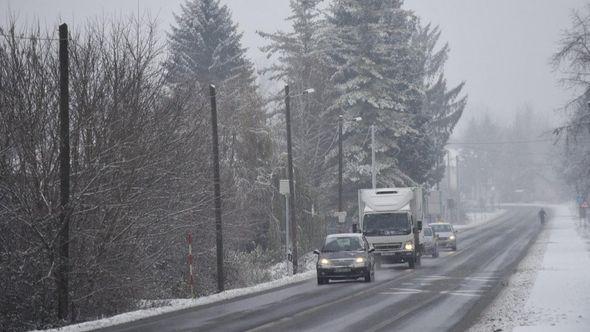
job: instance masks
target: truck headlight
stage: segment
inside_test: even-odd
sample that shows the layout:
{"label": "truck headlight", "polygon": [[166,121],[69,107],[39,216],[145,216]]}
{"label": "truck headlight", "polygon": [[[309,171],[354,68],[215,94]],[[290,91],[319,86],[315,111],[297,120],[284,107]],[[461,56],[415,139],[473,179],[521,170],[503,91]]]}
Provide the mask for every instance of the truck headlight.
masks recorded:
{"label": "truck headlight", "polygon": [[357,257],[359,258],[356,258],[355,262],[358,263],[364,263],[365,261],[366,260],[362,257]]}
{"label": "truck headlight", "polygon": [[404,249],[408,251],[410,251],[414,249],[414,244],[412,242],[408,242],[404,245]]}
{"label": "truck headlight", "polygon": [[454,240],[455,238],[454,234],[453,236],[452,234],[449,238],[450,240]]}
{"label": "truck headlight", "polygon": [[323,257],[320,261],[320,265],[330,265],[330,261],[328,259],[324,258]]}

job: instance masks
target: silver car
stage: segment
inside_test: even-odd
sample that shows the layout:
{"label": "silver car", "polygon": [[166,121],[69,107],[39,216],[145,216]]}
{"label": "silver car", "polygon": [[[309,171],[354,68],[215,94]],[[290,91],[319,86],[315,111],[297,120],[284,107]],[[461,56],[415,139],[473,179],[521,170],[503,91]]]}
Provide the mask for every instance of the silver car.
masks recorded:
{"label": "silver car", "polygon": [[438,237],[438,246],[450,248],[454,251],[458,250],[457,249],[457,233],[453,227],[450,223],[434,223],[429,225],[433,230]]}
{"label": "silver car", "polygon": [[432,255],[433,259],[439,256],[438,245],[438,237],[434,231],[431,227],[425,227],[423,228],[424,244],[424,254],[428,255]]}

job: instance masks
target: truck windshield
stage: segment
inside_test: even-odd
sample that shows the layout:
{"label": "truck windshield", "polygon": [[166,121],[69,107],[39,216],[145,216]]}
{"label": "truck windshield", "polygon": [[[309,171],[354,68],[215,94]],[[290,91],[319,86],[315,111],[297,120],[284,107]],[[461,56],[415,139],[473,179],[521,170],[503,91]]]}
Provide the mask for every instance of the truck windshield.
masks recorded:
{"label": "truck windshield", "polygon": [[411,233],[411,226],[406,213],[385,213],[383,214],[368,214],[363,217],[363,232],[368,236],[376,236],[399,235],[407,235]]}

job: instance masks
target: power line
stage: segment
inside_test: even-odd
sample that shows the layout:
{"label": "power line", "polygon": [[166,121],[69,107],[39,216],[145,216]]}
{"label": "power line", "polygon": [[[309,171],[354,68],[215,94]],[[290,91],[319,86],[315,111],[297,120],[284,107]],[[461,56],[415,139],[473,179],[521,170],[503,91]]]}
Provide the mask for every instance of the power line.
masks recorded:
{"label": "power line", "polygon": [[[60,38],[40,37],[29,37],[14,35],[10,34],[6,34],[2,32],[0,32],[0,36],[2,36],[6,38],[11,38],[23,40],[41,40],[54,41],[58,41],[61,39]],[[68,39],[71,40],[72,40],[70,36]]]}
{"label": "power line", "polygon": [[554,139],[539,139],[535,140],[524,140],[502,141],[498,141],[476,142],[447,142],[446,146],[447,145],[492,145],[513,144],[524,144],[528,143],[549,142],[556,142],[556,140]]}

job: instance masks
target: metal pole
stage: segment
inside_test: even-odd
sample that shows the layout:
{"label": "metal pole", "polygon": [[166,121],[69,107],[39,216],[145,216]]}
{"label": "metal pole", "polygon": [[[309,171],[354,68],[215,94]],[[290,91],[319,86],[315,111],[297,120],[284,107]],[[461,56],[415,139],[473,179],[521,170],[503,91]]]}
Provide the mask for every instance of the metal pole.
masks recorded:
{"label": "metal pole", "polygon": [[214,195],[214,210],[215,214],[217,261],[217,276],[218,292],[224,291],[224,268],[223,261],[224,257],[222,231],[222,220],[221,201],[220,178],[219,153],[218,131],[217,124],[216,86],[210,85],[211,109],[212,133],[212,143],[213,173]]}
{"label": "metal pole", "polygon": [[[451,177],[451,161],[450,152],[451,151],[447,150],[447,173],[448,179],[447,183],[448,187],[447,194],[447,205],[449,203],[453,196],[451,190],[451,184],[452,186]],[[447,222],[451,221],[452,215],[451,207],[447,206]]]}
{"label": "metal pole", "polygon": [[290,212],[289,199],[289,194],[285,195],[286,207],[286,223],[285,230],[286,232],[285,237],[286,255],[287,265],[286,263],[287,269],[287,274],[290,274],[290,270],[289,265],[291,253],[290,246],[290,223],[289,216]]}
{"label": "metal pole", "polygon": [[291,238],[292,252],[293,274],[297,274],[298,267],[297,264],[298,257],[297,256],[297,225],[295,215],[294,192],[293,166],[292,145],[291,121],[290,106],[289,85],[285,85],[285,96],[286,116],[287,138],[288,168],[289,191],[290,213]]}
{"label": "metal pole", "polygon": [[371,166],[372,174],[372,188],[376,190],[376,174],[375,155],[375,126],[371,124],[371,140],[372,160],[372,168]]}
{"label": "metal pole", "polygon": [[342,209],[343,201],[342,203],[343,185],[343,148],[342,144],[343,136],[342,138],[343,132],[343,115],[339,115],[338,123],[339,127],[339,132],[338,130],[339,136],[339,176],[338,199],[338,211],[341,212],[343,208]]}
{"label": "metal pole", "polygon": [[68,28],[66,24],[59,25],[59,49],[60,91],[59,114],[60,126],[59,130],[60,142],[60,151],[59,155],[60,165],[60,218],[59,253],[59,268],[57,281],[58,303],[58,318],[65,321],[69,316],[69,284],[68,276],[69,270],[69,210],[70,180],[70,154],[69,131],[69,65],[68,42]]}
{"label": "metal pole", "polygon": [[457,216],[457,220],[459,217],[460,207],[461,195],[460,186],[459,167],[459,157],[457,154],[456,159],[456,166],[455,170],[456,180],[456,196],[457,200],[455,206],[456,206]]}

